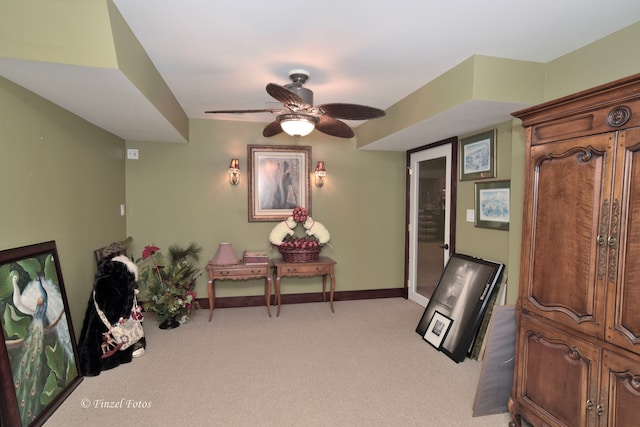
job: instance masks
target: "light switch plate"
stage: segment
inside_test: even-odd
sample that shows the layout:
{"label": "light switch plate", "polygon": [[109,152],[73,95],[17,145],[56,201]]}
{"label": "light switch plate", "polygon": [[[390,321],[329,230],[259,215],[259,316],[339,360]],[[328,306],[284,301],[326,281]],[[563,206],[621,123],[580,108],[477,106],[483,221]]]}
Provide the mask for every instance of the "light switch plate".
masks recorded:
{"label": "light switch plate", "polygon": [[475,210],[471,209],[467,209],[466,214],[466,221],[469,222],[475,222]]}
{"label": "light switch plate", "polygon": [[139,153],[138,149],[127,149],[127,159],[139,159]]}

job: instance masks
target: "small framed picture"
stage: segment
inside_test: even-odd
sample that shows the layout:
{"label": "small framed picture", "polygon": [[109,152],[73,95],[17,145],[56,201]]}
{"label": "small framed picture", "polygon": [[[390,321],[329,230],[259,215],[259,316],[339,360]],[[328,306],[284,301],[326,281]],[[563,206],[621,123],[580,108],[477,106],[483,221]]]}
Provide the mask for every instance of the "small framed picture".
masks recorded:
{"label": "small framed picture", "polygon": [[494,128],[493,130],[479,134],[460,140],[460,145],[459,149],[460,155],[460,181],[495,178],[496,176],[496,132]]}
{"label": "small framed picture", "polygon": [[475,183],[475,227],[490,228],[501,230],[509,230],[510,216],[510,181],[506,180],[504,181],[493,181],[489,182]]}
{"label": "small framed picture", "polygon": [[435,311],[433,316],[430,322],[424,335],[424,340],[425,340],[437,349],[439,349],[447,334],[452,324],[452,320],[438,311]]}

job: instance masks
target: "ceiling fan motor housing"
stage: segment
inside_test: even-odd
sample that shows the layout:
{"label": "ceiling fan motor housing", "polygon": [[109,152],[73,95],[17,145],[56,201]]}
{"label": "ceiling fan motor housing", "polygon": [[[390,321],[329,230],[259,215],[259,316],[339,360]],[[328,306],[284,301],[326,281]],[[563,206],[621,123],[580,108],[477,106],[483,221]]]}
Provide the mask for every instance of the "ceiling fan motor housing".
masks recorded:
{"label": "ceiling fan motor housing", "polygon": [[282,86],[293,93],[302,99],[305,103],[309,105],[313,105],[313,92],[310,90],[302,86],[298,83],[289,84]]}
{"label": "ceiling fan motor housing", "polygon": [[309,105],[313,105],[313,92],[309,89],[303,87],[303,85],[310,77],[310,72],[306,70],[302,69],[294,69],[289,72],[289,77],[292,82],[283,86],[284,87],[295,94],[299,97],[306,103]]}

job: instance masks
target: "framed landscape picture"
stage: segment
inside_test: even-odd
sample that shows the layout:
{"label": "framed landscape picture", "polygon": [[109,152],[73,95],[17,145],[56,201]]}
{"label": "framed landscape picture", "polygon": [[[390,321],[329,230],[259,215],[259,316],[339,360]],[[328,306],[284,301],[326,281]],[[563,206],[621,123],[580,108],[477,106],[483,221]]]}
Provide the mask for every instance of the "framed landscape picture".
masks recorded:
{"label": "framed landscape picture", "polygon": [[490,131],[475,135],[469,138],[461,139],[459,152],[460,154],[460,181],[495,178],[496,176],[496,129]]}
{"label": "framed landscape picture", "polygon": [[0,251],[0,323],[2,328],[3,342],[0,347],[0,424],[8,426],[38,426],[43,424],[46,420],[82,380],[79,369],[77,350],[55,242],[51,241],[38,244]]}
{"label": "framed landscape picture", "polygon": [[509,230],[510,216],[510,181],[496,181],[477,183],[475,185],[475,227],[492,228],[502,230]]}
{"label": "framed landscape picture", "polygon": [[268,221],[282,221],[292,214],[293,207],[305,207],[311,216],[311,190],[310,186],[311,146],[278,146],[248,145],[249,201],[249,222]]}

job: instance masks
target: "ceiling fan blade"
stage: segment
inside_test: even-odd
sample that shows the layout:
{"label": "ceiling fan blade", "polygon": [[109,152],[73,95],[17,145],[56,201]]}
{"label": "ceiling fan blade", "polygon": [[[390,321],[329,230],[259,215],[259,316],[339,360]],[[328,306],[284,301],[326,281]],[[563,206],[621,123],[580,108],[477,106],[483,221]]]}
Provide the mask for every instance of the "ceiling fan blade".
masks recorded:
{"label": "ceiling fan blade", "polygon": [[213,110],[205,111],[205,113],[220,114],[233,114],[254,113],[260,113],[265,112],[274,113],[278,113],[282,111],[282,109],[244,109],[242,110]]}
{"label": "ceiling fan blade", "polygon": [[315,128],[319,131],[332,136],[343,138],[351,138],[355,135],[352,129],[345,123],[341,121],[331,117],[324,115],[320,116]]}
{"label": "ceiling fan blade", "polygon": [[269,137],[274,136],[282,132],[283,131],[281,127],[279,122],[277,120],[270,123],[264,128],[263,132],[263,136],[265,137]]}
{"label": "ceiling fan blade", "polygon": [[331,103],[317,106],[327,115],[336,118],[350,120],[365,120],[377,118],[385,116],[385,111],[372,107],[354,104],[336,103]]}
{"label": "ceiling fan blade", "polygon": [[286,88],[277,84],[269,83],[266,87],[267,93],[287,107],[295,111],[302,109],[312,108],[311,106],[305,102],[302,98]]}

